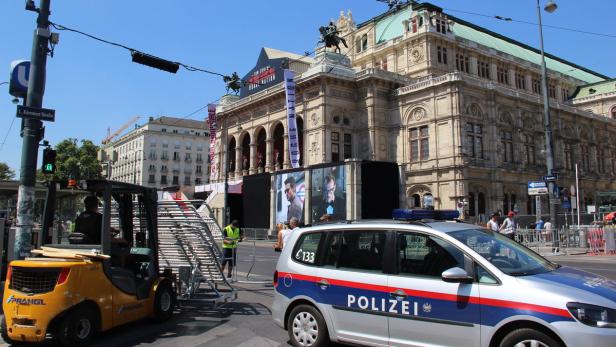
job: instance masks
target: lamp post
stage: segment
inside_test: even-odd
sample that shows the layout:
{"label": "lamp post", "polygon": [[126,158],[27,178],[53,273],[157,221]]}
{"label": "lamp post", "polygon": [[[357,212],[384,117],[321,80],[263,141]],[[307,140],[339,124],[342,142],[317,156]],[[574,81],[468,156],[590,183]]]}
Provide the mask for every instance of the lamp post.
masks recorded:
{"label": "lamp post", "polygon": [[[554,165],[553,138],[550,112],[549,107],[548,87],[547,78],[547,72],[545,58],[543,36],[540,2],[541,1],[537,0],[537,9],[539,33],[540,37],[541,59],[542,89],[544,116],[544,129],[546,152],[546,164],[548,176],[553,176]],[[550,219],[553,230],[553,251],[558,252],[559,245],[557,215],[556,210],[557,206],[553,201],[558,198],[558,194],[554,192],[555,185],[555,181],[548,181],[548,187],[549,191]],[[554,12],[557,8],[557,4],[550,0],[545,6],[544,10],[549,13]]]}

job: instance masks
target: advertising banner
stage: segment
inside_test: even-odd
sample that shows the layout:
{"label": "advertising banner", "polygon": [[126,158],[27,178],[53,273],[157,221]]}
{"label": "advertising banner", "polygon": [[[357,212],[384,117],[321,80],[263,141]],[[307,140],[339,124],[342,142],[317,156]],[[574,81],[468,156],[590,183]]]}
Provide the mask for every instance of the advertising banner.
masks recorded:
{"label": "advertising banner", "polygon": [[208,119],[210,135],[210,146],[209,150],[210,162],[210,178],[217,178],[218,168],[216,157],[216,140],[217,124],[216,109],[216,105],[212,104],[208,104]]}
{"label": "advertising banner", "polygon": [[305,175],[303,171],[299,172],[285,173],[276,175],[275,180],[275,189],[276,209],[275,213],[276,217],[276,224],[284,223],[288,223],[291,217],[295,217],[299,219],[300,224],[304,223],[304,201],[306,196]]}
{"label": "advertising banner", "polygon": [[311,178],[312,182],[311,187],[311,214],[313,222],[328,220],[346,220],[346,197],[345,174],[345,165],[336,166],[316,169],[311,170]]}
{"label": "advertising banner", "polygon": [[300,156],[295,109],[295,91],[294,72],[285,68],[284,72],[284,76],[286,96],[287,118],[288,127],[289,155],[292,168],[298,168]]}

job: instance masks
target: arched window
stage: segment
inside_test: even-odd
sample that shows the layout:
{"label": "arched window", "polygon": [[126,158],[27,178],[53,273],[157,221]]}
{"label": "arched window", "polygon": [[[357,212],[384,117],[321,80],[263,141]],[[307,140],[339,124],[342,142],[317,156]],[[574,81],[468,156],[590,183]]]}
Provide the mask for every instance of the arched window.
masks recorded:
{"label": "arched window", "polygon": [[468,204],[469,217],[470,216],[474,216],[476,215],[475,202],[475,194],[473,193],[469,193]]}
{"label": "arched window", "polygon": [[411,208],[417,208],[421,207],[421,199],[419,194],[413,194],[411,198]]}
{"label": "arched window", "polygon": [[481,214],[485,214],[486,212],[486,204],[485,197],[484,193],[478,193],[478,213]]}
{"label": "arched window", "polygon": [[616,106],[613,106],[610,111],[610,115],[612,119],[616,119]]}
{"label": "arched window", "polygon": [[361,39],[361,51],[364,51],[368,49],[368,38],[367,34],[364,34]]}

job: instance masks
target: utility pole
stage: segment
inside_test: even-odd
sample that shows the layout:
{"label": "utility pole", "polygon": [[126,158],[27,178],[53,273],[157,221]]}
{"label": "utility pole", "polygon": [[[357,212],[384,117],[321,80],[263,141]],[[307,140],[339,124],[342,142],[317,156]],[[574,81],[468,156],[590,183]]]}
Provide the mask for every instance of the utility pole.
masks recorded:
{"label": "utility pole", "polygon": [[[33,212],[35,201],[35,190],[38,146],[43,134],[42,120],[25,117],[23,119],[21,135],[23,139],[22,146],[22,155],[20,173],[20,184],[18,193],[17,216],[17,226],[14,247],[14,254],[17,259],[22,259],[30,255],[33,221]],[[40,8],[35,8],[33,1],[26,1],[26,9],[31,11],[38,12],[37,25],[34,35],[31,56],[30,74],[27,95],[24,106],[35,108],[42,108],[45,87],[47,55],[49,51],[48,46],[51,34],[49,28],[50,0],[40,0]]]}

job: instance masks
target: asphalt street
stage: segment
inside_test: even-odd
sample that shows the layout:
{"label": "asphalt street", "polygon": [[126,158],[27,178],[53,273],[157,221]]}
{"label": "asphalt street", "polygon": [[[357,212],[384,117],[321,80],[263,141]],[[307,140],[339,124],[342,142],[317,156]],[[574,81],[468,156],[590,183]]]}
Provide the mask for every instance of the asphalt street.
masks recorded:
{"label": "asphalt street", "polygon": [[[138,346],[193,346],[222,347],[233,346],[248,347],[291,346],[286,332],[273,323],[270,309],[273,298],[272,276],[279,253],[274,252],[272,243],[245,241],[240,246],[238,253],[238,269],[234,284],[238,292],[238,300],[216,307],[197,302],[183,304],[169,322],[159,324],[144,320],[111,330],[99,336],[93,346],[98,347],[115,346],[119,347]],[[549,256],[550,259],[564,265],[576,267],[605,276],[616,281],[616,256],[593,256],[579,255],[577,256]],[[53,346],[50,341],[42,346]]]}

